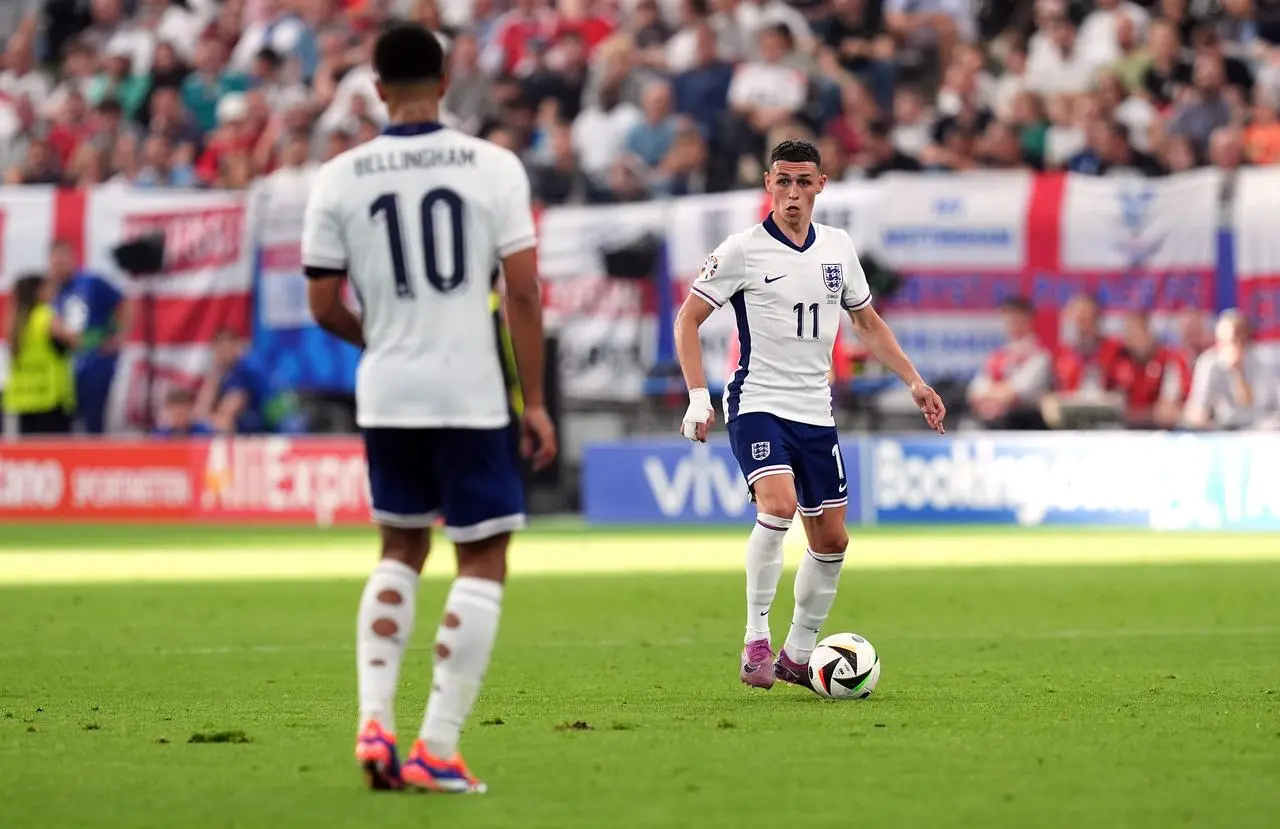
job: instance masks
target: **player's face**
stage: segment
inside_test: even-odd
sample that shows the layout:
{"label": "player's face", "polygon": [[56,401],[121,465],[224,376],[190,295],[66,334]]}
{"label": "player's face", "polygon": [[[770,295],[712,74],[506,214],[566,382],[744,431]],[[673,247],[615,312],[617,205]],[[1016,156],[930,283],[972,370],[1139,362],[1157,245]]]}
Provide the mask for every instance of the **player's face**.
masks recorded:
{"label": "player's face", "polygon": [[772,209],[775,216],[793,223],[804,223],[810,221],[816,196],[823,190],[827,177],[821,174],[816,164],[809,162],[802,163],[779,161],[773,164],[765,179],[766,190],[772,195]]}

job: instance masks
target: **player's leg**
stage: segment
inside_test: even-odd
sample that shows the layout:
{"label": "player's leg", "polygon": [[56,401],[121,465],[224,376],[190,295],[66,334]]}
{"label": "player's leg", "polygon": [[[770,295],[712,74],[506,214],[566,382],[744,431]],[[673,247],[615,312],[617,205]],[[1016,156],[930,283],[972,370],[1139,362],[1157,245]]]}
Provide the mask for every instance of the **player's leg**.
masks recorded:
{"label": "player's leg", "polygon": [[845,519],[847,509],[848,487],[836,429],[795,425],[797,435],[792,447],[799,499],[798,508],[805,528],[808,546],[797,572],[794,585],[795,607],[789,632],[775,667],[776,676],[783,681],[808,687],[807,663],[834,601],[848,541]]}
{"label": "player's leg", "polygon": [[356,648],[360,714],[360,727],[356,753],[372,789],[401,788],[401,778],[396,750],[394,702],[402,660],[414,627],[418,578],[427,557],[430,525],[438,515],[439,499],[424,472],[423,433],[415,429],[370,429],[365,431],[373,517],[380,525],[382,556],[366,583],[357,614]]}
{"label": "player's leg", "polygon": [[440,443],[436,452],[438,478],[441,482],[447,535],[457,546],[458,573],[450,590],[435,639],[432,686],[418,740],[404,770],[405,782],[423,789],[453,793],[483,792],[486,787],[469,772],[458,750],[460,734],[482,687],[498,630],[506,575],[506,560],[511,532],[525,526],[523,487],[513,434],[508,430],[455,430],[439,430]]}
{"label": "player's leg", "polygon": [[769,615],[783,567],[783,544],[796,512],[796,493],[786,445],[778,428],[776,418],[762,413],[747,413],[736,418],[728,424],[732,446],[757,507],[757,520],[748,539],[745,560],[746,582],[746,629],[740,663],[740,678],[746,685],[768,689],[774,684]]}

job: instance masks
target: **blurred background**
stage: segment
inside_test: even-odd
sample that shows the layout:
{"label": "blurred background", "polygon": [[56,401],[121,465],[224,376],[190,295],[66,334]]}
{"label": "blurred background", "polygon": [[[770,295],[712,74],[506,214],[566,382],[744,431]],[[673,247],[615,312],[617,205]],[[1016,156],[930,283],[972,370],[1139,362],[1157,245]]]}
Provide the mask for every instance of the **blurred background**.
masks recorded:
{"label": "blurred background", "polygon": [[[0,5],[0,309],[6,443],[0,444],[0,516],[365,522],[368,505],[352,395],[357,353],[318,330],[309,316],[299,258],[302,212],[317,165],[379,134],[385,120],[367,60],[384,24],[408,17],[436,31],[450,53],[445,123],[508,147],[526,161],[539,217],[552,405],[565,445],[559,465],[529,480],[535,512],[582,512],[591,523],[728,522],[753,514],[727,445],[694,446],[674,438],[686,396],[673,355],[671,320],[707,253],[727,235],[764,218],[764,160],[777,141],[798,137],[818,143],[829,180],[815,219],[847,229],[859,246],[880,310],[951,410],[948,439],[930,438],[901,386],[868,358],[849,329],[838,340],[832,386],[858,522],[1086,523],[1243,529],[1280,527],[1280,442],[1269,432],[1280,420],[1280,236],[1275,233],[1280,179],[1280,3],[1275,0],[799,0],[13,0]],[[720,312],[703,328],[709,378],[716,394],[737,361],[733,315]]]}

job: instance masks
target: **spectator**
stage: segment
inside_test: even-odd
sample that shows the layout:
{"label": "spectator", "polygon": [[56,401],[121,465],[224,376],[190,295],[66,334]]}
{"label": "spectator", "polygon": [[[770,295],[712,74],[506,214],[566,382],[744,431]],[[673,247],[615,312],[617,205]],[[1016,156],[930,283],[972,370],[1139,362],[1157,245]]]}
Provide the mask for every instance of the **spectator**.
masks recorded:
{"label": "spectator", "polygon": [[1048,95],[1063,93],[1071,94],[1084,92],[1089,88],[1096,65],[1088,57],[1078,45],[1075,25],[1066,17],[1054,16],[1047,21],[1044,38],[1033,43],[1027,62],[1026,81],[1028,88],[1038,93]]}
{"label": "spectator", "polygon": [[95,53],[82,43],[76,42],[71,44],[60,69],[60,75],[62,79],[45,100],[40,112],[43,118],[56,118],[65,108],[68,98],[74,95],[85,96],[93,77],[95,68]]}
{"label": "spectator", "polygon": [[1159,113],[1151,103],[1143,97],[1129,94],[1119,76],[1111,72],[1106,72],[1099,75],[1097,82],[1097,92],[1102,108],[1109,113],[1111,118],[1126,129],[1129,142],[1136,150],[1146,153],[1151,150],[1150,131],[1159,118]]}
{"label": "spectator", "polygon": [[697,25],[692,34],[694,53],[686,71],[676,76],[673,81],[676,111],[683,116],[693,119],[703,131],[704,137],[714,139],[718,137],[718,127],[727,108],[728,94],[734,74],[733,66],[719,57],[716,36],[710,25],[704,22]]}
{"label": "spectator", "polygon": [[1144,27],[1147,21],[1147,12],[1140,6],[1127,0],[1094,0],[1094,9],[1085,17],[1080,26],[1078,36],[1078,48],[1084,61],[1091,66],[1099,67],[1118,62],[1128,51],[1123,43],[1122,30],[1127,24],[1129,31],[1129,39],[1132,44],[1134,32]]}
{"label": "spectator", "polygon": [[1122,351],[1113,368],[1115,386],[1125,394],[1125,420],[1131,427],[1168,429],[1177,424],[1191,384],[1190,366],[1178,349],[1161,344],[1151,330],[1149,315],[1140,311],[1129,311],[1125,315]]}
{"label": "spectator", "polygon": [[666,65],[665,52],[667,43],[674,33],[666,23],[656,0],[640,0],[634,8],[628,28],[643,57],[643,62],[654,69],[671,71]]}
{"label": "spectator", "polygon": [[257,136],[254,131],[254,125],[250,118],[250,108],[248,98],[241,94],[229,94],[220,100],[217,110],[218,129],[211,134],[195,166],[197,175],[201,181],[208,183],[213,182],[220,172],[226,172],[221,162],[224,156],[241,153],[251,153],[255,147]]}
{"label": "spectator", "polygon": [[705,140],[697,128],[692,123],[682,122],[677,124],[674,139],[671,148],[650,176],[650,190],[656,196],[682,196],[708,192],[713,185],[707,174],[707,149]]}
{"label": "spectator", "polygon": [[1047,137],[1049,125],[1042,106],[1040,97],[1028,91],[1023,91],[1014,99],[1012,116],[1008,122],[1017,130],[1023,156],[1035,169],[1044,169],[1045,163]]}
{"label": "spectator", "polygon": [[1142,75],[1142,85],[1148,98],[1159,107],[1167,107],[1179,97],[1180,90],[1189,83],[1191,75],[1190,65],[1183,60],[1181,45],[1176,25],[1164,18],[1152,22],[1148,35],[1148,50],[1151,62]]}
{"label": "spectator", "polygon": [[442,102],[443,107],[453,119],[458,129],[473,134],[477,133],[488,112],[492,85],[489,76],[481,70],[479,63],[479,46],[475,37],[467,32],[455,37],[449,57],[449,80]]}
{"label": "spectator", "polygon": [[1003,71],[995,81],[993,96],[993,106],[996,116],[1006,122],[1016,118],[1015,109],[1018,101],[1032,94],[1032,100],[1039,101],[1038,97],[1028,91],[1026,81],[1026,71],[1027,55],[1025,43],[1017,42],[1010,47],[1004,59]]}
{"label": "spectator", "polygon": [[196,394],[188,388],[173,388],[166,396],[157,427],[152,433],[158,437],[174,438],[210,436],[216,433],[206,422],[197,418],[196,407]]}
{"label": "spectator", "polygon": [[28,142],[24,160],[18,165],[5,172],[5,183],[11,185],[54,185],[62,183],[62,173],[58,158],[52,146],[47,139],[34,138]]}
{"label": "spectator", "polygon": [[917,158],[930,142],[932,134],[933,114],[920,91],[913,88],[898,88],[895,93],[892,114],[892,138],[894,146],[905,155]]}
{"label": "spectator", "polygon": [[936,53],[938,65],[945,66],[951,63],[951,51],[958,42],[974,42],[977,36],[977,25],[973,4],[962,0],[885,0],[884,7],[886,27],[902,51],[903,62],[917,67],[926,61],[925,54]]}
{"label": "spectator", "polygon": [[587,53],[583,37],[577,31],[567,31],[559,37],[555,51],[555,68],[550,65],[549,57],[541,50],[531,50],[532,71],[523,83],[523,98],[537,107],[546,99],[555,100],[560,118],[571,121],[580,113],[588,78]]}
{"label": "spectator", "polygon": [[1266,165],[1280,163],[1280,117],[1277,113],[1276,100],[1269,89],[1259,83],[1254,89],[1253,104],[1244,134],[1246,160],[1251,164]]}
{"label": "spectator", "polygon": [[774,128],[790,122],[805,106],[808,95],[808,79],[804,72],[789,65],[787,61],[792,49],[792,36],[787,26],[781,24],[761,30],[758,37],[759,60],[742,63],[737,67],[728,92],[728,104],[741,125],[735,157],[750,157],[753,168],[749,179],[754,180],[763,154],[765,136]]}
{"label": "spectator", "polygon": [[643,120],[643,115],[639,108],[621,100],[621,82],[617,81],[601,89],[597,103],[584,109],[574,122],[572,133],[573,143],[583,169],[597,184],[604,187],[610,172],[624,149],[631,130]]}
{"label": "spectator", "polygon": [[1103,336],[1101,329],[1101,306],[1092,294],[1085,293],[1077,296],[1064,308],[1065,344],[1060,346],[1054,362],[1055,389],[1060,392],[1075,394],[1096,394],[1110,389],[1114,375],[1113,366],[1121,351],[1121,343]]}
{"label": "spectator", "polygon": [[1116,59],[1107,65],[1107,71],[1119,79],[1126,95],[1142,88],[1143,78],[1151,63],[1151,54],[1143,46],[1138,24],[1129,14],[1120,14],[1115,17],[1115,31],[1119,54]]}
{"label": "spectator", "polygon": [[127,50],[116,46],[106,54],[103,69],[92,78],[85,95],[86,102],[92,107],[109,98],[118,101],[126,117],[132,119],[138,112],[146,97],[148,90],[147,75],[135,75],[132,70],[132,54]]}
{"label": "spectator", "polygon": [[176,188],[195,187],[197,180],[193,167],[178,156],[171,140],[161,132],[147,136],[142,146],[143,166],[133,181],[134,186],[145,188]]}
{"label": "spectator", "polygon": [[1090,175],[1106,175],[1117,172],[1125,174],[1136,173],[1145,176],[1157,176],[1165,171],[1155,159],[1131,148],[1127,127],[1114,121],[1098,120],[1090,126],[1086,149],[1072,158],[1067,167],[1068,171]]}
{"label": "spectator", "polygon": [[1214,347],[1202,354],[1196,362],[1185,412],[1185,424],[1191,428],[1233,429],[1275,425],[1275,418],[1280,412],[1280,390],[1274,370],[1264,362],[1249,341],[1247,323],[1237,311],[1229,310],[1220,315],[1215,331],[1216,339]]}
{"label": "spectator", "polygon": [[162,41],[156,47],[150,75],[146,79],[146,94],[134,117],[144,126],[150,118],[152,100],[158,89],[176,90],[180,93],[183,83],[190,71],[171,44]]}
{"label": "spectator", "polygon": [[[715,27],[711,24],[708,0],[680,0],[678,8],[678,27],[666,42],[664,49],[664,62],[666,70],[676,76],[686,73],[698,66],[706,66],[725,58]],[[702,43],[709,35],[709,44]]]}
{"label": "spectator", "polygon": [[314,34],[303,20],[289,10],[282,0],[259,0],[260,18],[244,29],[231,56],[229,66],[230,70],[242,75],[249,73],[255,59],[263,48],[267,48],[278,54],[299,61],[303,78],[309,78],[314,73],[317,63],[317,53]]}
{"label": "spectator", "polygon": [[969,385],[967,398],[974,416],[987,428],[1024,430],[1046,428],[1040,411],[1041,399],[1049,392],[1051,379],[1051,357],[1034,332],[1034,309],[1030,302],[1020,297],[1011,297],[1001,304],[1001,315],[1006,335],[1006,342],[989,355],[982,370]]}
{"label": "spectator", "polygon": [[484,57],[486,69],[493,74],[519,75],[527,73],[528,47],[548,40],[558,23],[558,16],[541,0],[515,0],[512,9],[497,20],[491,37],[488,41],[491,45]]}
{"label": "spectator", "polygon": [[580,204],[587,201],[591,188],[590,180],[580,167],[577,155],[574,151],[571,126],[558,122],[549,130],[547,160],[534,165],[530,171],[532,188],[535,200],[546,205]]}
{"label": "spectator", "polygon": [[37,110],[42,109],[51,92],[49,81],[43,72],[36,67],[32,37],[16,33],[10,37],[5,45],[3,56],[3,71],[0,71],[0,95],[12,101],[25,97],[34,105]]}
{"label": "spectator", "polygon": [[765,58],[759,36],[766,29],[784,28],[792,44],[802,54],[807,55],[812,53],[815,45],[812,31],[804,15],[783,0],[741,0],[735,7],[735,17],[745,43],[755,45],[755,51],[752,57]]}
{"label": "spectator", "polygon": [[1204,150],[1213,131],[1230,123],[1233,115],[1232,108],[1224,91],[1224,73],[1221,59],[1210,56],[1197,57],[1194,67],[1194,87],[1186,96],[1184,102],[1179,105],[1168,125],[1168,134],[1185,136],[1199,152]]}
{"label": "spectator", "polygon": [[888,172],[916,172],[921,169],[918,161],[898,148],[893,139],[893,132],[888,121],[884,119],[879,119],[868,124],[863,150],[856,158],[857,166],[861,167],[866,177],[874,179]]}
{"label": "spectator", "polygon": [[310,96],[309,92],[298,77],[292,77],[298,73],[298,64],[294,62],[286,62],[280,54],[267,46],[258,52],[254,59],[248,83],[253,90],[261,93],[271,110],[282,111],[296,105],[308,103]]}
{"label": "spectator", "polygon": [[135,322],[135,303],[118,287],[98,273],[77,267],[75,250],[67,241],[57,241],[50,251],[49,277],[52,300],[59,319],[78,338],[73,367],[78,417],[84,432],[98,436],[105,432],[108,399],[116,373],[119,352]]}
{"label": "spectator", "polygon": [[219,434],[250,434],[268,431],[268,407],[273,396],[266,372],[248,353],[247,345],[234,330],[224,329],[218,333],[214,340],[212,365],[205,377],[195,401],[195,414],[198,419],[207,423]]}
{"label": "spectator", "polygon": [[1233,173],[1246,163],[1243,134],[1239,128],[1228,126],[1216,129],[1211,135],[1208,150],[1208,161],[1210,165],[1217,167],[1228,173]]}
{"label": "spectator", "polygon": [[215,40],[205,40],[197,48],[195,59],[195,69],[185,80],[182,87],[182,101],[186,109],[191,113],[196,125],[203,131],[211,131],[217,126],[219,102],[228,94],[248,90],[248,80],[246,76],[229,71],[226,67],[223,47]]}
{"label": "spectator", "polygon": [[994,119],[988,110],[978,108],[973,95],[965,99],[959,112],[941,119],[934,127],[932,143],[921,153],[920,160],[924,170],[955,171],[973,169],[977,164],[975,156],[978,140]]}
{"label": "spectator", "polygon": [[878,119],[879,112],[863,84],[853,80],[847,80],[841,89],[841,114],[827,124],[826,133],[836,141],[845,156],[855,156],[862,151],[867,123]]}
{"label": "spectator", "polygon": [[642,99],[643,121],[633,126],[628,134],[626,148],[646,168],[652,170],[658,166],[671,150],[675,140],[677,124],[676,118],[672,113],[672,92],[668,82],[655,80],[646,87]]}
{"label": "spectator", "polygon": [[74,407],[74,390],[65,353],[79,345],[79,336],[62,324],[51,302],[50,286],[41,275],[26,275],[13,282],[6,329],[8,333],[9,367],[3,398],[3,413],[16,417],[18,435],[63,434],[70,432]]}
{"label": "spectator", "polygon": [[202,141],[202,132],[192,116],[184,107],[178,91],[169,87],[155,89],[150,102],[150,111],[147,124],[148,132],[165,135],[177,147],[187,146],[194,150]]}

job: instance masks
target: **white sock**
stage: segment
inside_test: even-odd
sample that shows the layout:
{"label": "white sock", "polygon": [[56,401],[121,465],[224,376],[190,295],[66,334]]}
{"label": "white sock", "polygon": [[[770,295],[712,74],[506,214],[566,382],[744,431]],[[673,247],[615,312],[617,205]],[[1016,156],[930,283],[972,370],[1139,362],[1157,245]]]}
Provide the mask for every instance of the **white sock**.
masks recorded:
{"label": "white sock", "polygon": [[375,719],[388,731],[395,732],[394,705],[400,667],[415,621],[415,603],[419,574],[405,563],[383,558],[374,569],[365,586],[357,616],[357,666],[361,725]]}
{"label": "white sock", "polygon": [[448,759],[456,753],[461,729],[471,711],[485,676],[497,632],[504,586],[499,582],[473,577],[457,577],[454,582],[445,605],[443,618],[437,633],[432,688],[420,734],[433,756]]}
{"label": "white sock", "polygon": [[770,638],[769,612],[776,593],[783,567],[783,544],[786,534],[792,523],[792,518],[782,518],[765,514],[759,514],[747,543],[746,564],[746,583],[747,617],[745,643]]}
{"label": "white sock", "polygon": [[802,665],[806,664],[817,642],[818,631],[825,622],[834,601],[845,553],[818,554],[806,549],[806,555],[798,570],[794,585],[795,607],[792,623],[783,649],[791,660]]}

